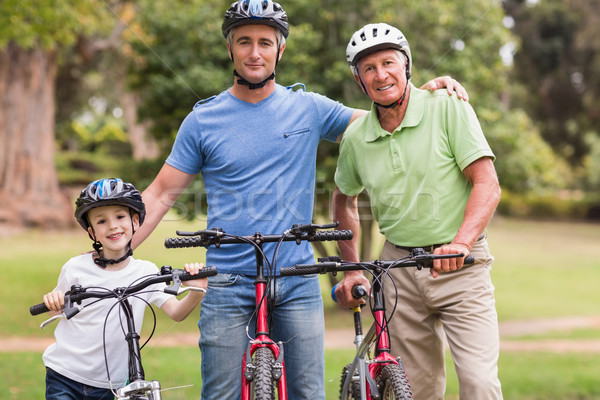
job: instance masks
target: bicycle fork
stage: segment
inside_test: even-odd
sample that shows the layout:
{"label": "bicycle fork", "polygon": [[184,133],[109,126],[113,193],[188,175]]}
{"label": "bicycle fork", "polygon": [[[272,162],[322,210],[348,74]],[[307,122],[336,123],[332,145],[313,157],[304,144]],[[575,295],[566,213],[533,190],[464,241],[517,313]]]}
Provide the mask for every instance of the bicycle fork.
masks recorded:
{"label": "bicycle fork", "polygon": [[287,400],[287,386],[285,373],[285,369],[283,345],[281,342],[275,343],[269,336],[269,330],[267,317],[268,313],[268,307],[266,299],[267,281],[264,276],[263,259],[258,249],[255,249],[257,264],[257,278],[255,282],[257,316],[256,321],[256,338],[248,343],[242,362],[242,387],[241,400],[252,400],[251,382],[262,377],[256,377],[257,367],[253,361],[253,357],[257,350],[261,348],[268,348],[272,355],[274,360],[271,366],[271,371],[272,382],[277,382],[278,400]]}
{"label": "bicycle fork", "polygon": [[[390,351],[389,332],[385,315],[385,308],[380,284],[376,278],[373,282],[373,308],[374,321],[365,337],[362,336],[362,324],[361,311],[360,307],[354,307],[355,346],[356,344],[357,354],[348,372],[347,379],[343,386],[342,398],[347,398],[348,394],[348,390],[352,387],[351,380],[359,380],[360,393],[361,399],[371,400],[380,398],[379,390],[377,384],[377,379],[380,374],[384,366],[391,364],[399,364],[398,360],[391,356]],[[367,356],[370,345],[375,344],[374,358],[369,360]]]}
{"label": "bicycle fork", "polygon": [[150,382],[145,380],[145,374],[141,362],[141,356],[139,342],[140,337],[135,328],[132,307],[126,298],[119,303],[125,315],[128,329],[126,338],[129,348],[129,377],[130,383],[124,387],[116,390],[117,399],[130,399],[137,395],[142,395],[146,393],[152,393],[152,400],[161,400],[161,387],[159,382],[155,380]]}

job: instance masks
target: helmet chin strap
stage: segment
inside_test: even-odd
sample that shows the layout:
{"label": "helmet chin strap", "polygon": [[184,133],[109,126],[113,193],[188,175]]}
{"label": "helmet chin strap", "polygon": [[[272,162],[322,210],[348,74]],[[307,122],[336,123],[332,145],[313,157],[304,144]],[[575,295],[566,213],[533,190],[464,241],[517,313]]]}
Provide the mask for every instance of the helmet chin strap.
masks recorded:
{"label": "helmet chin strap", "polygon": [[131,241],[129,242],[128,249],[125,255],[118,259],[117,260],[113,259],[107,259],[102,256],[103,252],[102,251],[102,246],[99,242],[95,241],[93,245],[94,248],[100,257],[94,259],[95,264],[96,264],[103,268],[106,268],[108,264],[117,264],[125,260],[133,254],[131,247]]}
{"label": "helmet chin strap", "polygon": [[390,108],[394,108],[399,105],[402,105],[405,99],[408,85],[408,81],[407,81],[402,95],[399,99],[391,103],[392,104],[385,105],[375,102],[374,103],[376,106],[388,109]]}
{"label": "helmet chin strap", "polygon": [[234,69],[233,72],[234,76],[238,77],[237,83],[240,84],[247,85],[251,91],[252,90],[253,90],[261,88],[265,86],[268,82],[269,81],[274,79],[275,77],[275,72],[274,72],[268,77],[262,81],[258,83],[254,84],[248,81],[244,78]]}

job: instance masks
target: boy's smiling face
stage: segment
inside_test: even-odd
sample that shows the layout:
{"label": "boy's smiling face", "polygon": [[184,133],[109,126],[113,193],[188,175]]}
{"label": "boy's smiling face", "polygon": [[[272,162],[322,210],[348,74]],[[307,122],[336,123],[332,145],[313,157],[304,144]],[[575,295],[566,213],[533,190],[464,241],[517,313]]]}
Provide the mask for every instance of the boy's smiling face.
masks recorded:
{"label": "boy's smiling face", "polygon": [[91,236],[102,244],[105,258],[113,259],[117,259],[121,257],[127,252],[128,246],[134,232],[139,226],[139,217],[135,212],[132,218],[128,207],[114,205],[94,208],[88,212],[88,219],[91,226],[88,230]]}

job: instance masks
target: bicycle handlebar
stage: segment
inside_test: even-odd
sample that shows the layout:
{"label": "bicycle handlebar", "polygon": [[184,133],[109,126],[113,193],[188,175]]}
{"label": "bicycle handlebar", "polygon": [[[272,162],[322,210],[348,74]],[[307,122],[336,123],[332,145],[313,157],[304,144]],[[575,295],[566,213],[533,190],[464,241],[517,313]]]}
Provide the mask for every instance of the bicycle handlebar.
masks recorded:
{"label": "bicycle handlebar", "polygon": [[[416,254],[404,259],[392,260],[388,261],[378,260],[367,262],[351,262],[342,260],[338,257],[332,257],[320,258],[318,263],[314,264],[298,264],[294,266],[281,268],[281,276],[287,276],[330,273],[362,270],[367,269],[369,270],[406,267],[430,268],[434,265],[432,260],[463,257],[465,253],[441,255],[437,255],[426,253]],[[465,265],[473,264],[475,260],[472,255],[468,255],[464,261]]]}
{"label": "bicycle handlebar", "polygon": [[[203,267],[197,274],[192,275],[182,269],[172,269],[170,266],[166,265],[161,268],[159,273],[144,278],[141,282],[131,286],[102,291],[87,290],[87,288],[77,287],[72,287],[70,291],[65,294],[65,307],[64,309],[67,319],[76,314],[79,310],[69,313],[67,311],[67,304],[71,304],[80,303],[83,299],[94,298],[101,299],[123,297],[140,291],[151,285],[158,283],[168,283],[173,281],[173,285],[165,287],[164,292],[175,295],[177,294],[182,281],[193,280],[213,276],[217,274],[217,268],[210,266]],[[30,315],[35,316],[50,311],[43,302],[30,307]]]}
{"label": "bicycle handlebar", "polygon": [[177,231],[176,234],[183,237],[171,238],[167,238],[164,244],[166,248],[208,247],[212,245],[218,247],[222,244],[237,244],[253,242],[256,243],[261,243],[285,241],[294,241],[298,244],[302,241],[328,241],[351,240],[353,236],[352,230],[344,230],[317,231],[317,229],[324,229],[336,227],[337,223],[321,225],[310,224],[296,225],[282,234],[278,235],[263,235],[258,233],[250,236],[238,236],[228,234],[217,228],[208,230],[203,230],[195,232],[185,232]]}

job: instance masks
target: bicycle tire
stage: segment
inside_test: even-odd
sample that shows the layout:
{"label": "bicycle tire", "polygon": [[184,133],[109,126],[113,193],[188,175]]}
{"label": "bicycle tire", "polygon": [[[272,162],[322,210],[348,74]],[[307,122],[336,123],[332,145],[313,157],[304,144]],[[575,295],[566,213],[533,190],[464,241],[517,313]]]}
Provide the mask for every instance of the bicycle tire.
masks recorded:
{"label": "bicycle tire", "polygon": [[256,350],[253,357],[253,363],[256,367],[254,379],[252,381],[250,390],[251,400],[275,400],[275,382],[272,373],[272,368],[274,361],[274,356],[270,349],[265,347],[261,347]]}
{"label": "bicycle tire", "polygon": [[340,388],[340,400],[361,400],[360,390],[360,386],[358,382],[352,381],[349,386],[347,393],[347,397],[343,398],[344,384],[345,382],[352,364],[348,364],[343,368],[341,377]]}
{"label": "bicycle tire", "polygon": [[377,379],[378,390],[379,390],[381,400],[389,400],[393,399],[408,400],[413,400],[412,393],[410,389],[410,385],[404,368],[396,364],[389,364],[384,367]]}

